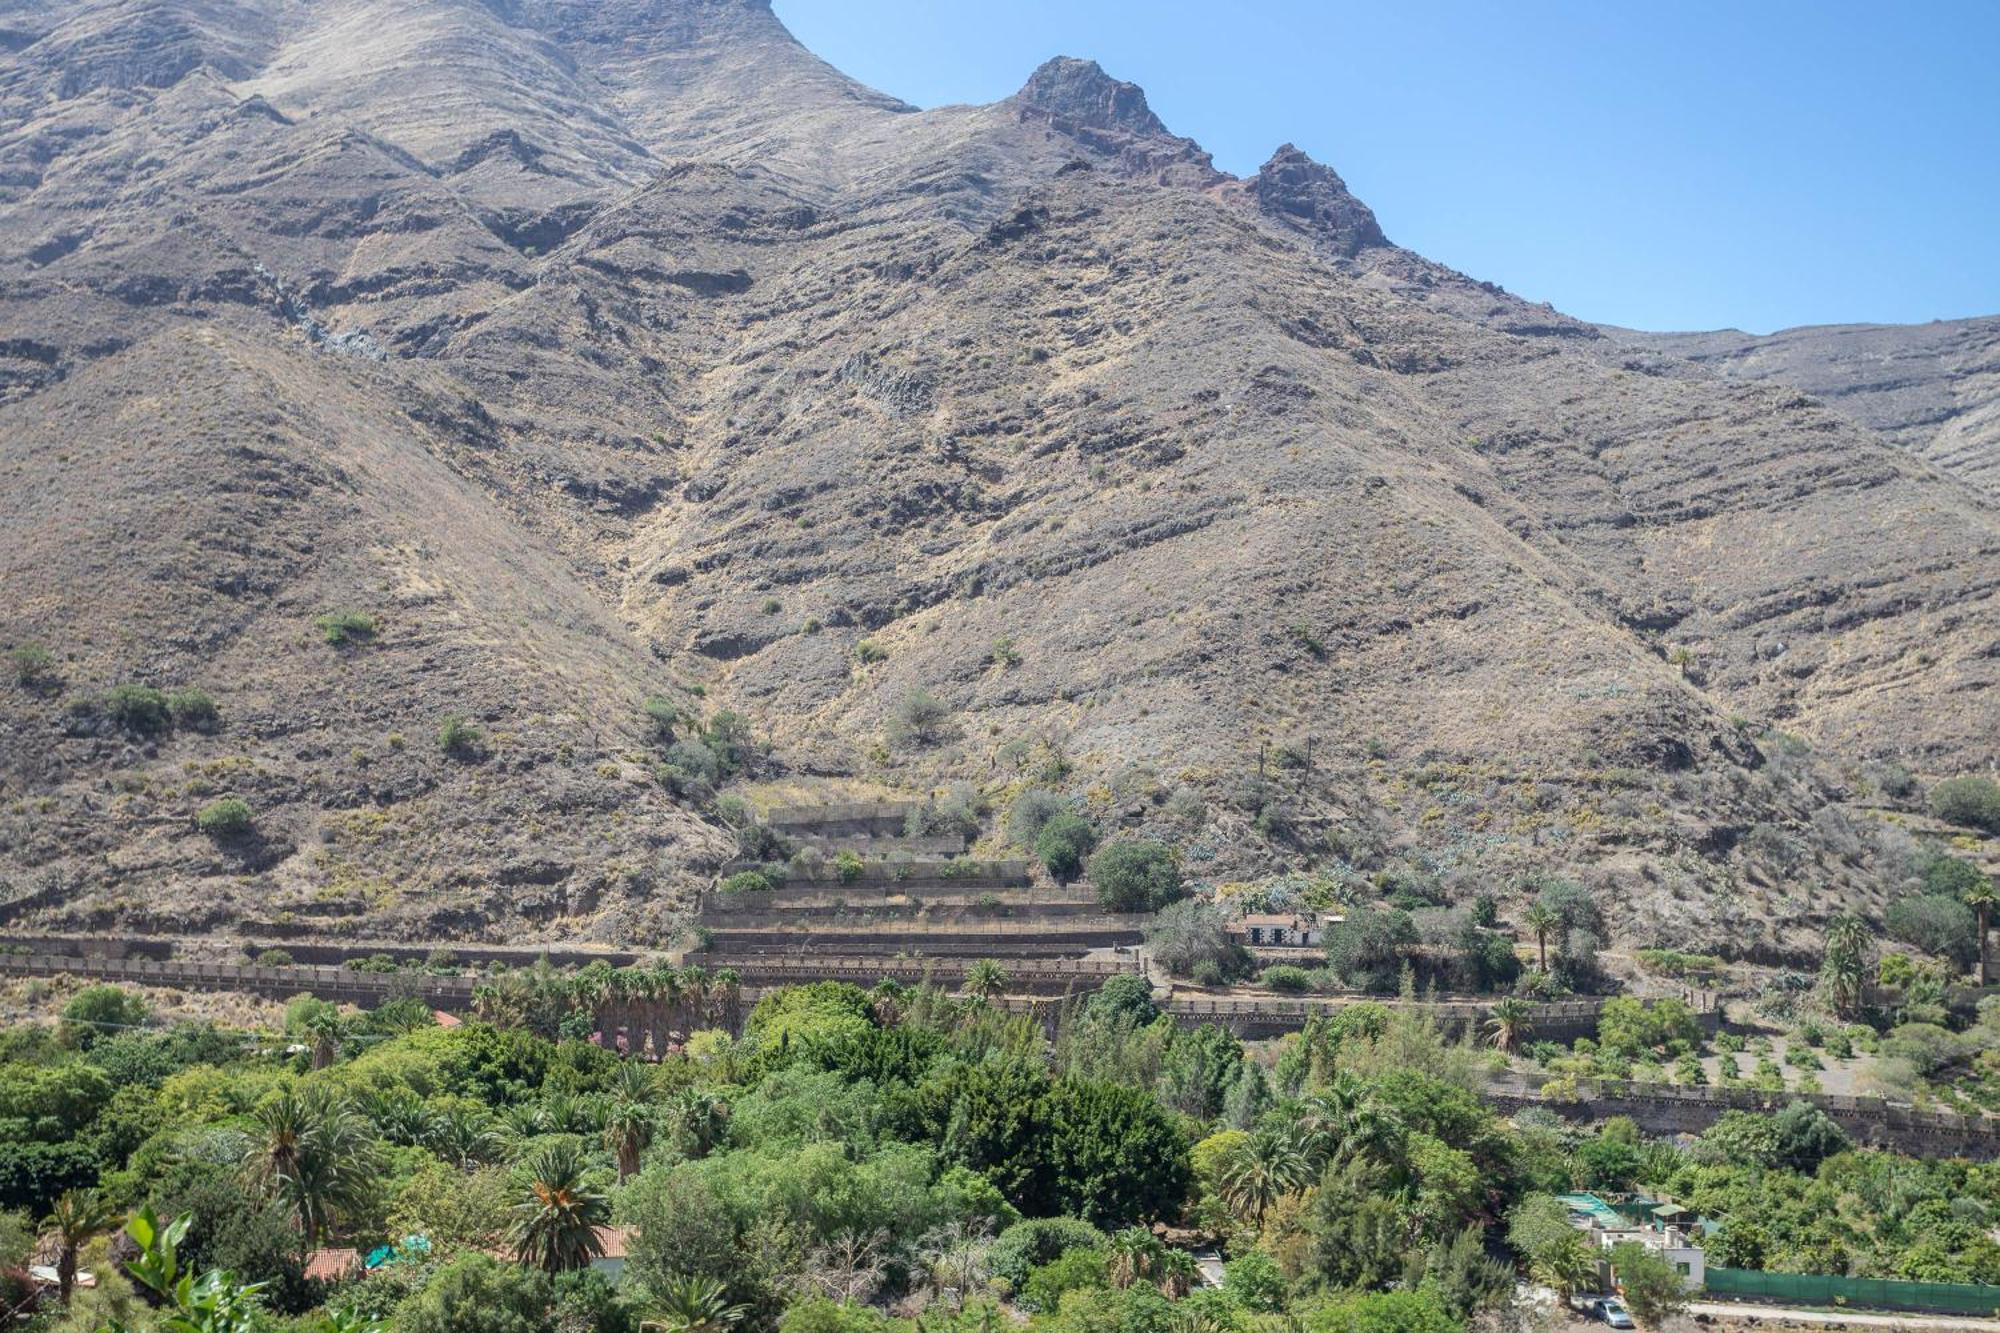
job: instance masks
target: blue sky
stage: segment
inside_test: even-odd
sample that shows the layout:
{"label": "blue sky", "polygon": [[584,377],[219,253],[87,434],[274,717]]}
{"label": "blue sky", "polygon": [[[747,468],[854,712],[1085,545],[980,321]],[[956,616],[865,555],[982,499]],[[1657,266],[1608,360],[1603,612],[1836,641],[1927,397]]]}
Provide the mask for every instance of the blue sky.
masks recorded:
{"label": "blue sky", "polygon": [[1548,0],[1384,4],[1381,0],[1007,0],[774,0],[777,12],[806,45],[854,77],[920,106],[991,101],[1014,92],[1040,61],[1055,53],[1095,58],[1114,75],[1140,83],[1167,125],[1207,146],[1223,169],[1247,174],[1288,139],[1339,170],[1397,243],[1583,318],[1653,329],[1738,327],[1757,332],[1810,322],[1911,321],[2000,313],[2000,0],[1905,0],[1899,4],[1780,0],[1558,3]]}

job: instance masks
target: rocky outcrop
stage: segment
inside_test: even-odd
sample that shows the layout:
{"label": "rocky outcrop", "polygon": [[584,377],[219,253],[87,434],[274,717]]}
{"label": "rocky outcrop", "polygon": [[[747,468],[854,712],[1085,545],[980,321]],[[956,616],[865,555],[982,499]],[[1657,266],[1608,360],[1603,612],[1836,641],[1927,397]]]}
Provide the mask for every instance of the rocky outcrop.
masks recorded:
{"label": "rocky outcrop", "polygon": [[1371,209],[1351,194],[1341,176],[1289,143],[1280,147],[1260,169],[1250,187],[1258,205],[1265,213],[1306,229],[1337,255],[1351,257],[1364,248],[1389,245]]}

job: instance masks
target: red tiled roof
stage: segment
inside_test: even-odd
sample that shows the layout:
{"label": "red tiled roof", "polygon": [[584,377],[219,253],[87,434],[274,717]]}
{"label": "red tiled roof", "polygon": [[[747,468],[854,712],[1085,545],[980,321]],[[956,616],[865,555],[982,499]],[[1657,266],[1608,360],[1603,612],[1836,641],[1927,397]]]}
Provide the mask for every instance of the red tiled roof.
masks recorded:
{"label": "red tiled roof", "polygon": [[344,1247],[315,1249],[307,1258],[303,1275],[309,1280],[337,1281],[346,1279],[361,1267],[361,1257],[357,1249]]}
{"label": "red tiled roof", "polygon": [[611,1226],[601,1226],[593,1228],[601,1246],[602,1257],[610,1259],[622,1259],[627,1257],[630,1232],[627,1228]]}
{"label": "red tiled roof", "polygon": [[448,1028],[454,1028],[462,1025],[462,1020],[455,1015],[442,1010],[434,1010],[433,1017],[438,1026]]}

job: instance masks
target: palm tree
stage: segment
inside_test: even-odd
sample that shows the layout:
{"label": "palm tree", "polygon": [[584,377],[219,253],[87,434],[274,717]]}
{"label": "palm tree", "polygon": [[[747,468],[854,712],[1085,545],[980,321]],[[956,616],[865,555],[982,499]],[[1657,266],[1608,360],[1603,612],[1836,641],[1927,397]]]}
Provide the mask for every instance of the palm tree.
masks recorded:
{"label": "palm tree", "polygon": [[1524,925],[1535,934],[1538,951],[1538,969],[1545,974],[1548,970],[1546,946],[1548,934],[1560,924],[1560,916],[1552,909],[1539,901],[1528,906],[1523,918]]}
{"label": "palm tree", "polygon": [[503,1135],[495,1129],[491,1118],[482,1109],[469,1106],[446,1109],[435,1116],[427,1146],[462,1169],[496,1156],[504,1142]]}
{"label": "palm tree", "polygon": [[1340,1070],[1317,1092],[1303,1101],[1296,1126],[1310,1166],[1317,1170],[1333,1158],[1347,1139],[1366,1100],[1366,1087],[1352,1071]]}
{"label": "palm tree", "polygon": [[605,1196],[585,1187],[585,1158],[574,1142],[559,1140],[540,1149],[526,1164],[530,1180],[527,1197],[516,1205],[517,1218],[511,1234],[518,1262],[553,1274],[584,1268],[604,1251],[597,1228],[609,1220],[609,1206]]}
{"label": "palm tree", "polygon": [[304,1033],[312,1039],[312,1068],[317,1071],[331,1066],[338,1057],[341,1045],[347,1036],[347,1022],[338,1010],[330,1006],[315,1008],[305,1016],[302,1025]]}
{"label": "palm tree", "polygon": [[1114,1287],[1122,1290],[1139,1281],[1151,1278],[1164,1247],[1148,1230],[1138,1227],[1130,1227],[1113,1234],[1106,1244],[1107,1276]]}
{"label": "palm tree", "polygon": [[641,1155],[651,1143],[659,1112],[651,1100],[654,1088],[650,1074],[645,1065],[629,1063],[621,1065],[613,1079],[612,1097],[606,1113],[603,1134],[605,1143],[617,1156],[618,1181],[622,1184],[639,1169]]}
{"label": "palm tree", "polygon": [[661,1290],[653,1312],[642,1322],[641,1329],[654,1329],[666,1333],[725,1333],[748,1315],[748,1306],[728,1303],[724,1285],[711,1277],[693,1276],[667,1282]]}
{"label": "palm tree", "polygon": [[1529,1274],[1537,1281],[1557,1290],[1564,1298],[1596,1283],[1598,1265],[1595,1258],[1579,1235],[1566,1238],[1533,1261]]}
{"label": "palm tree", "polygon": [[1223,1199],[1239,1212],[1251,1212],[1259,1229],[1270,1203],[1302,1189],[1311,1177],[1306,1156],[1291,1136],[1271,1129],[1262,1129],[1241,1144],[1218,1172],[1218,1185]]}
{"label": "palm tree", "polygon": [[663,1120],[672,1126],[675,1134],[685,1140],[684,1146],[690,1157],[704,1156],[723,1136],[728,1116],[728,1107],[711,1093],[697,1088],[684,1088],[677,1092],[664,1109]]}
{"label": "palm tree", "polygon": [[317,1243],[341,1211],[352,1210],[365,1203],[381,1183],[381,1149],[368,1121],[348,1103],[321,1087],[302,1092],[288,1084],[253,1113],[257,1131],[242,1163],[252,1183],[288,1203],[301,1232],[302,1252]]}
{"label": "palm tree", "polygon": [[1155,1264],[1154,1281],[1160,1291],[1171,1299],[1177,1300],[1186,1296],[1200,1280],[1200,1269],[1193,1256],[1185,1250],[1163,1246]]}
{"label": "palm tree", "polygon": [[996,960],[982,959],[971,964],[967,969],[964,979],[965,992],[983,1001],[990,1001],[1004,992],[1011,979],[1006,971]]}
{"label": "palm tree", "polygon": [[1524,1001],[1515,997],[1506,997],[1494,1002],[1487,1024],[1495,1047],[1503,1052],[1512,1052],[1532,1030],[1531,1007]]}
{"label": "palm tree", "polygon": [[1974,909],[1977,915],[1979,949],[1978,984],[1982,987],[1990,984],[1989,930],[1991,909],[2000,899],[2000,895],[1991,879],[1983,875],[1963,892],[1963,900]]}
{"label": "palm tree", "polygon": [[91,1240],[115,1228],[118,1222],[118,1215],[108,1202],[91,1190],[69,1190],[55,1200],[45,1226],[57,1247],[57,1272],[60,1300],[65,1306],[69,1303],[77,1272],[79,1250]]}

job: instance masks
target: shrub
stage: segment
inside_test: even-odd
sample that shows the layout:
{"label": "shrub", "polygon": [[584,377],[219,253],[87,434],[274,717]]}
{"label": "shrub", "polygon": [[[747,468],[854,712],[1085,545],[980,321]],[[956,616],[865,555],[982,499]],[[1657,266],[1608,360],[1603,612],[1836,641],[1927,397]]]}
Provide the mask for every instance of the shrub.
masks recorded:
{"label": "shrub", "polygon": [[1247,951],[1227,932],[1228,914],[1221,908],[1209,902],[1190,900],[1168,905],[1146,928],[1144,934],[1151,956],[1174,976],[1192,977],[1203,984],[1217,984],[1248,972],[1251,961]]}
{"label": "shrub", "polygon": [[201,832],[218,839],[227,839],[240,836],[249,830],[253,821],[250,806],[240,798],[228,797],[216,801],[206,806],[196,815],[196,825]]}
{"label": "shrub", "polygon": [[1090,857],[1089,875],[1101,904],[1110,910],[1124,912],[1157,910],[1181,895],[1181,874],[1170,849],[1155,840],[1133,839],[1114,842]]}
{"label": "shrub", "polygon": [[1009,669],[1019,665],[1023,659],[1011,637],[1002,637],[994,640],[988,657],[992,664],[1003,669]]}
{"label": "shrub", "polygon": [[285,967],[294,965],[294,957],[289,951],[279,948],[268,948],[257,953],[253,961],[256,966],[265,967]]}
{"label": "shrub", "polygon": [[861,877],[864,867],[862,857],[850,850],[842,850],[833,858],[838,878],[842,883],[853,883]]}
{"label": "shrub", "polygon": [[377,619],[368,613],[350,610],[341,610],[325,613],[313,622],[327,644],[338,647],[372,641],[380,631]]}
{"label": "shrub", "polygon": [[721,882],[720,891],[726,895],[770,891],[774,886],[769,876],[758,870],[745,870],[728,876]]}
{"label": "shrub", "polygon": [[668,749],[657,771],[661,782],[677,795],[697,799],[709,793],[720,779],[721,767],[714,753],[703,741],[690,739],[676,742]]}
{"label": "shrub", "polygon": [[1283,991],[1288,995],[1298,995],[1312,989],[1312,974],[1302,967],[1295,967],[1289,963],[1279,963],[1273,967],[1267,967],[1258,981],[1266,991]]}
{"label": "shrub", "polygon": [[1351,910],[1342,922],[1332,924],[1326,934],[1326,951],[1330,968],[1343,984],[1364,990],[1386,992],[1395,988],[1405,958],[1418,942],[1418,933],[1410,914],[1399,909],[1376,909],[1363,906]]}
{"label": "shrub", "polygon": [[1071,812],[1070,803],[1054,792],[1038,788],[1031,788],[1021,792],[1010,807],[1006,827],[1007,837],[1011,843],[1024,849],[1033,849],[1044,826],[1057,815]]}
{"label": "shrub", "polygon": [[1987,778],[1974,776],[1964,776],[1937,783],[1929,793],[1930,808],[1937,817],[1948,822],[1992,832],[2000,832],[2000,785]]}
{"label": "shrub", "polygon": [[171,720],[170,704],[166,695],[157,689],[135,684],[121,684],[113,688],[104,701],[104,710],[115,723],[129,732],[140,734],[153,734],[166,730]]}
{"label": "shrub", "polygon": [[464,756],[478,754],[484,734],[463,716],[454,714],[446,718],[439,727],[438,742],[442,751],[449,755]]}
{"label": "shrub", "polygon": [[57,683],[58,674],[54,657],[39,645],[25,644],[8,651],[7,658],[12,667],[17,684],[26,689],[39,690],[48,688]]}
{"label": "shrub", "polygon": [[935,744],[945,738],[949,728],[950,708],[929,690],[919,687],[908,692],[895,705],[888,723],[888,737],[895,744],[906,746],[919,746]]}
{"label": "shrub", "polygon": [[873,638],[864,638],[856,643],[854,650],[856,660],[865,665],[878,663],[887,660],[889,656],[889,650]]}
{"label": "shrub", "polygon": [[219,718],[219,709],[213,698],[200,688],[188,688],[173,692],[168,701],[170,713],[176,725],[196,730],[205,730],[215,725]]}
{"label": "shrub", "polygon": [[150,1009],[144,999],[117,986],[108,984],[88,987],[80,991],[67,1002],[61,1011],[57,1037],[64,1046],[74,1049],[88,1049],[98,1041],[144,1025],[150,1016]]}
{"label": "shrub", "polygon": [[1889,908],[1884,920],[1885,929],[1892,938],[1950,960],[1962,969],[1978,957],[1977,921],[1972,909],[1958,899],[1932,894],[1919,894],[1900,899]]}
{"label": "shrub", "polygon": [[1046,820],[1036,838],[1035,851],[1051,875],[1062,882],[1072,879],[1082,870],[1085,857],[1096,844],[1096,833],[1092,826],[1078,815],[1066,811]]}
{"label": "shrub", "polygon": [[677,727],[683,719],[681,711],[672,701],[660,696],[648,696],[642,705],[643,711],[649,721],[654,740],[671,741]]}
{"label": "shrub", "polygon": [[1050,1217],[1017,1222],[1003,1230],[989,1251],[988,1260],[994,1275],[1019,1289],[1033,1269],[1049,1264],[1066,1252],[1078,1249],[1093,1250],[1103,1247],[1105,1234],[1089,1223],[1071,1217]]}

